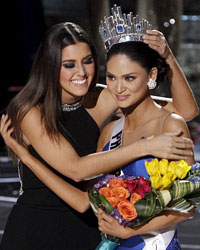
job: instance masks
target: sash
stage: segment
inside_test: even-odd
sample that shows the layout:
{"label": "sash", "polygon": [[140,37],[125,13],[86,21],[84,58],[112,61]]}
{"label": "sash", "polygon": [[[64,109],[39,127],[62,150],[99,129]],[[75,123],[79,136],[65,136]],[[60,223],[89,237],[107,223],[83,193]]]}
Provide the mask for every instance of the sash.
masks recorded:
{"label": "sash", "polygon": [[125,117],[123,117],[121,118],[114,123],[114,125],[110,140],[109,149],[110,150],[115,149],[121,147],[122,143],[123,128],[124,128]]}
{"label": "sash", "polygon": [[[118,148],[122,146],[123,130],[124,129],[125,117],[121,117],[123,118],[118,119],[114,124],[113,130],[110,139],[109,150],[112,150]],[[118,176],[123,175],[123,172],[121,168],[117,170],[115,170],[109,173]]]}

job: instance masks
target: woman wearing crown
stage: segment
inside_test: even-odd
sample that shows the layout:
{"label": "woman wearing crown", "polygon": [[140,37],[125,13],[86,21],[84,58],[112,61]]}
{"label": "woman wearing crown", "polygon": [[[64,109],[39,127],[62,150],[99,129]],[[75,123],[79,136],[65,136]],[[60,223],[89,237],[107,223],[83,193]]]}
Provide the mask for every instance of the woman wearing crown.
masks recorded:
{"label": "woman wearing crown", "polygon": [[[150,89],[154,89],[157,85],[161,83],[169,68],[173,68],[174,60],[168,48],[163,52],[159,50],[160,44],[155,41],[154,46],[147,46],[146,35],[141,39],[142,28],[148,28],[149,24],[144,20],[141,24],[134,23],[134,19],[127,15],[127,26],[121,24],[122,14],[116,6],[113,10],[114,22],[110,17],[103,22],[100,28],[101,33],[104,39],[107,51],[107,67],[106,80],[108,88],[117,104],[121,109],[124,116],[118,120],[110,123],[104,128],[99,140],[98,151],[112,150],[114,146],[119,147],[126,146],[136,141],[145,140],[149,137],[157,135],[164,132],[169,132],[180,128],[182,132],[181,136],[191,138],[186,124],[183,118],[156,104],[154,102],[150,95]],[[104,233],[124,239],[116,249],[119,250],[148,250],[152,249],[167,250],[181,249],[177,235],[176,224],[181,221],[188,218],[193,215],[194,211],[186,215],[166,212],[154,218],[143,226],[133,229],[119,225],[117,221],[99,209],[99,229]],[[145,157],[137,160],[124,166],[121,170],[124,175],[149,177],[145,167],[144,160],[154,159]],[[155,31],[147,31],[148,35],[162,36],[161,32]],[[119,23],[120,29],[117,24],[114,31],[107,33],[110,26],[111,28],[114,23]],[[188,164],[194,164],[194,159],[192,155],[186,159]],[[119,139],[120,143],[116,144],[115,139],[120,130],[121,138]]]}
{"label": "woman wearing crown", "polygon": [[[139,138],[130,137],[131,141],[127,141],[124,136],[122,148],[109,152],[92,154],[96,141],[97,129],[111,112],[119,105],[123,111],[126,110],[126,119],[129,119],[129,113],[147,97],[149,102],[152,113],[151,119],[141,114],[135,125],[141,127],[142,136],[150,136],[159,128],[156,132],[173,131],[181,127],[184,136],[188,137],[184,122],[180,119],[175,119],[170,112],[160,108],[154,107],[149,96],[147,86],[143,86],[140,80],[140,88],[136,92],[137,100],[136,104],[130,88],[126,90],[128,94],[114,96],[114,101],[104,102],[113,95],[112,85],[120,76],[110,69],[107,74],[108,83],[111,94],[103,90],[91,108],[91,95],[86,95],[94,81],[93,75],[96,62],[92,45],[84,31],[76,25],[65,23],[53,27],[47,34],[46,40],[57,41],[62,38],[59,49],[63,48],[61,52],[61,62],[57,63],[61,68],[61,74],[57,74],[61,83],[62,98],[57,100],[61,105],[62,111],[58,107],[54,110],[61,112],[63,116],[61,120],[68,130],[61,130],[62,134],[58,133],[57,140],[52,140],[54,135],[51,130],[46,130],[47,124],[40,122],[44,116],[44,99],[52,105],[49,99],[49,92],[44,91],[44,96],[38,99],[38,105],[28,112],[22,107],[22,113],[27,112],[22,118],[23,144],[28,145],[29,151],[15,141],[11,135],[13,129],[10,129],[10,121],[6,115],[1,118],[1,133],[6,143],[25,164],[23,164],[25,189],[13,211],[2,245],[2,250],[25,249],[48,249],[65,249],[84,250],[93,249],[95,244],[100,240],[96,233],[96,228],[92,228],[87,224],[94,221],[87,221],[88,215],[83,213],[89,208],[89,202],[86,193],[81,190],[76,182],[88,177],[111,171],[139,157],[150,154],[160,157],[166,157],[180,159],[192,154],[191,150],[182,151],[191,147],[190,141],[179,137],[180,132],[174,132],[170,134],[159,135],[146,141]],[[173,75],[171,77],[172,83],[177,80],[183,87],[184,95],[196,112],[196,105],[186,80],[175,61],[172,63]],[[147,43],[155,49],[164,48],[166,55],[165,59],[170,61],[171,54],[168,48],[164,43],[157,48],[157,42],[164,39],[160,33],[151,30],[145,37],[143,33],[139,33],[139,25],[136,37],[144,38],[143,43]],[[143,69],[142,79],[147,80],[151,75],[150,87],[154,83],[157,73],[156,67],[148,73]],[[103,148],[105,140],[111,131],[112,123],[104,131],[99,143],[99,151]],[[183,110],[183,103],[175,86],[173,90],[180,110]],[[47,60],[43,59],[44,65],[39,63],[34,64],[35,69],[42,68],[48,62],[52,63],[56,61],[51,57]],[[124,56],[124,61],[119,58],[123,65],[117,65],[125,69],[132,62]],[[90,140],[80,141],[82,132],[92,133]],[[47,54],[45,39],[38,55],[38,63],[40,54]],[[165,127],[172,121],[178,122],[178,126],[171,128]],[[166,108],[173,111],[177,110],[172,103],[167,103]],[[131,83],[136,76],[128,75],[124,80]],[[73,71],[75,78],[67,82],[68,73]],[[150,119],[154,125],[148,133],[144,133],[149,125]],[[159,126],[160,119],[164,119],[162,130]],[[108,62],[109,67],[112,66],[112,55]],[[93,128],[92,132],[87,130],[88,124]],[[80,102],[80,96],[86,96],[85,100]],[[20,240],[24,234],[28,235],[26,239]],[[55,35],[58,39],[48,39]],[[85,83],[85,76],[87,72],[87,85]],[[52,66],[52,79],[55,74]],[[25,95],[28,104],[30,97]],[[71,138],[70,133],[75,137],[76,141]],[[64,204],[59,198],[63,199],[68,205]],[[30,230],[36,228],[37,234]],[[20,230],[15,230],[15,226],[19,226]],[[88,147],[92,143],[92,151]],[[83,240],[79,240],[78,232]],[[31,80],[34,81],[34,71]],[[38,74],[43,71],[35,70]],[[118,89],[125,87],[118,85]],[[128,120],[125,121],[126,130]],[[34,193],[34,197],[27,194]],[[73,41],[70,40],[73,32]],[[119,32],[123,31],[121,25]],[[54,98],[55,93],[50,92]],[[28,221],[22,221],[26,217]],[[58,228],[55,233],[54,227]],[[11,233],[14,229],[15,235]],[[84,117],[87,117],[86,124]],[[78,214],[75,210],[83,214]],[[183,217],[177,219],[183,220]],[[14,224],[17,219],[18,223]],[[31,126],[34,122],[35,126]]]}

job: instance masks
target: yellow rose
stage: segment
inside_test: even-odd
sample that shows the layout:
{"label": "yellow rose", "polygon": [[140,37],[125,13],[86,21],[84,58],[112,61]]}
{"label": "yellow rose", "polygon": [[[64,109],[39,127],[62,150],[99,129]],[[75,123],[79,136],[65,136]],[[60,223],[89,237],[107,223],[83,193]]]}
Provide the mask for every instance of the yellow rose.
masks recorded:
{"label": "yellow rose", "polygon": [[147,161],[145,161],[145,165],[147,172],[150,176],[152,176],[156,175],[156,174],[158,170],[158,160],[156,157],[155,159],[149,162]]}
{"label": "yellow rose", "polygon": [[159,173],[158,171],[157,174],[153,176],[150,176],[150,178],[151,184],[153,188],[158,189],[162,186],[162,178],[160,174]]}
{"label": "yellow rose", "polygon": [[171,161],[168,166],[168,171],[173,172],[171,173],[175,174],[176,162],[175,161]]}
{"label": "yellow rose", "polygon": [[159,161],[159,170],[162,175],[165,175],[168,171],[168,160],[167,159],[163,159]]}
{"label": "yellow rose", "polygon": [[165,174],[162,178],[162,189],[169,189],[170,185],[171,186],[173,179],[173,175],[174,177],[173,173],[169,172]]}
{"label": "yellow rose", "polygon": [[181,179],[185,178],[188,172],[191,168],[191,166],[187,166],[189,165],[183,160],[180,160],[176,165],[175,171],[175,175],[180,179]]}

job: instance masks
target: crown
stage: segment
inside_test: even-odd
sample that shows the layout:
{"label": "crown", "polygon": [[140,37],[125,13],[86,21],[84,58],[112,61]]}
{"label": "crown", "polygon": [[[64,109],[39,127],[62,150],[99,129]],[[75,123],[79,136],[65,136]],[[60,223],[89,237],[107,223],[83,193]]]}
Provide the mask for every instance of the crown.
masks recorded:
{"label": "crown", "polygon": [[132,12],[126,15],[127,14],[122,14],[121,7],[115,4],[111,9],[112,15],[108,17],[104,17],[104,19],[101,23],[99,27],[99,31],[104,42],[106,50],[108,51],[111,47],[113,44],[126,42],[131,41],[142,41],[142,37],[146,32],[146,30],[151,30],[152,26],[147,20],[143,19],[140,21],[138,15],[134,16]]}

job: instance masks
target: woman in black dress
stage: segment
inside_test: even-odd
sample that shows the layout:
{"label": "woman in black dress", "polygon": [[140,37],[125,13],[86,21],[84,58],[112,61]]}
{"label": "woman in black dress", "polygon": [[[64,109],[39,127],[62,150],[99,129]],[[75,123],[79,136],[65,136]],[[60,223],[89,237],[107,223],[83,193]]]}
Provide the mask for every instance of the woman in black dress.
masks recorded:
{"label": "woman in black dress", "polygon": [[[100,238],[96,223],[96,219],[91,211],[80,213],[79,205],[71,194],[71,190],[81,194],[86,189],[88,182],[82,180],[102,173],[111,171],[139,157],[150,154],[160,157],[165,157],[168,151],[168,158],[174,158],[181,159],[190,153],[190,149],[183,151],[182,149],[191,147],[191,142],[178,137],[178,132],[173,135],[164,134],[148,140],[135,143],[114,151],[95,154],[97,141],[99,134],[99,128],[104,122],[117,108],[116,104],[106,89],[102,91],[94,88],[97,78],[97,61],[94,46],[88,35],[77,25],[70,23],[63,23],[54,26],[47,32],[38,50],[27,85],[11,102],[8,108],[8,115],[11,119],[11,125],[14,129],[13,136],[22,144],[28,148],[29,154],[25,149],[22,154],[13,148],[15,153],[19,155],[23,163],[19,165],[22,187],[21,194],[9,217],[0,248],[2,250],[63,250],[68,249],[73,250],[86,250],[93,249],[98,245]],[[9,123],[5,115],[1,122],[1,131],[5,141],[11,147],[6,139],[12,130],[5,136]],[[196,109],[195,102],[191,100],[192,93],[186,87],[185,98],[176,100],[181,108],[180,101],[187,99],[189,104]],[[62,189],[56,185],[57,178],[69,192],[62,194]],[[172,67],[177,75],[182,76],[180,69]],[[181,86],[188,86],[186,81],[183,77]],[[46,180],[46,172],[51,173]],[[176,110],[175,106],[168,105]],[[68,204],[63,202],[63,198]]]}

